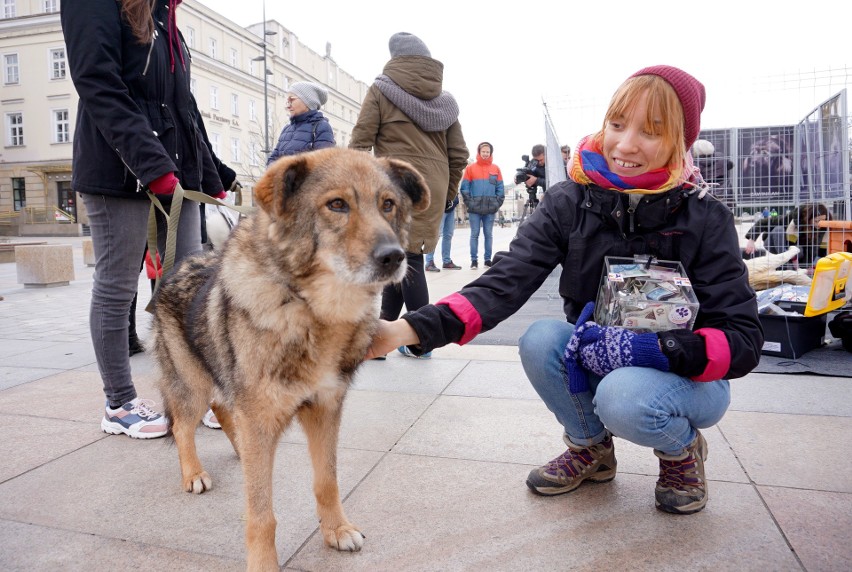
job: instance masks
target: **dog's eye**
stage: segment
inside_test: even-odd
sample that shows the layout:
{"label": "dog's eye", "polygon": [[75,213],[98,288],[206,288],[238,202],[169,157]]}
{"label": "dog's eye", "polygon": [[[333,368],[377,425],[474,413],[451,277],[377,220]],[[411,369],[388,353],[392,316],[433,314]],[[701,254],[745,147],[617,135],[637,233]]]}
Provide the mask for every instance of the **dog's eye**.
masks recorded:
{"label": "dog's eye", "polygon": [[338,199],[333,199],[327,203],[329,209],[335,212],[339,212],[344,213],[349,211],[349,205],[343,199],[337,198]]}
{"label": "dog's eye", "polygon": [[382,205],[382,210],[387,213],[392,212],[395,206],[395,204],[393,200],[389,199],[385,199]]}

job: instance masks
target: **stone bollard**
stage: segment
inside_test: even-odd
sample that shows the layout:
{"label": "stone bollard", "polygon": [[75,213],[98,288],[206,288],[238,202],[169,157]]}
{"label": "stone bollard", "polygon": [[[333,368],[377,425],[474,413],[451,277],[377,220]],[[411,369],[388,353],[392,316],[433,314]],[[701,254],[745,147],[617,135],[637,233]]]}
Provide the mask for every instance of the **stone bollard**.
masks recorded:
{"label": "stone bollard", "polygon": [[68,285],[70,281],[75,279],[72,248],[71,244],[57,244],[51,245],[19,246],[15,248],[17,276],[17,281],[27,287],[47,287]]}
{"label": "stone bollard", "polygon": [[87,238],[82,240],[83,255],[83,259],[86,266],[90,267],[94,267],[96,264],[95,256],[93,246],[93,242],[91,238]]}

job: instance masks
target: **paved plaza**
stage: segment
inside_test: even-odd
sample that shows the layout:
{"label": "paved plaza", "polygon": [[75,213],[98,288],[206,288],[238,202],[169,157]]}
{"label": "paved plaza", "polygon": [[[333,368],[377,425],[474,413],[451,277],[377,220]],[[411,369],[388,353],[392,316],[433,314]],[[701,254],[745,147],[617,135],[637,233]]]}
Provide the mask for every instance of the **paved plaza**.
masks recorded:
{"label": "paved plaza", "polygon": [[[303,434],[295,425],[280,441],[274,478],[278,555],[282,570],[349,571],[552,570],[852,571],[852,380],[848,377],[754,374],[732,381],[732,405],[720,424],[706,431],[710,499],[705,511],[686,517],[656,511],[653,492],[659,466],[651,451],[616,438],[618,477],[609,484],[585,485],[571,494],[550,498],[534,496],[524,484],[527,472],[564,451],[560,427],[525,379],[515,346],[472,345],[441,348],[427,361],[394,356],[362,365],[346,401],[340,440],[339,479],[347,515],[367,536],[360,553],[339,553],[323,545],[314,509],[310,463]],[[145,569],[159,572],[244,569],[244,504],[240,464],[223,432],[198,427],[198,454],[213,478],[214,489],[198,497],[181,491],[177,451],[169,440],[143,441],[101,433],[104,400],[87,326],[93,269],[83,263],[82,238],[38,238],[73,246],[75,278],[68,286],[28,289],[17,283],[15,263],[0,264],[0,428],[0,571],[99,571]],[[432,301],[454,291],[485,270],[469,270],[469,229],[459,228],[453,243],[453,260],[465,269],[427,273]],[[159,401],[152,358],[147,352],[130,358],[139,395]],[[146,277],[140,274],[140,337],[147,340],[150,318],[143,310],[151,292]],[[495,250],[506,248],[516,229],[496,227]]]}

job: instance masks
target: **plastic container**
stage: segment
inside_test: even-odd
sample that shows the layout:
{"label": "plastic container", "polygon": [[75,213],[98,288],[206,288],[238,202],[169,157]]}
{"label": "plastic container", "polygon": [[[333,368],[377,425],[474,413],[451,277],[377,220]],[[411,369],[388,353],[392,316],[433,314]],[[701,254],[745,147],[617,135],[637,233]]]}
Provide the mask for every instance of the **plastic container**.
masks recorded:
{"label": "plastic container", "polygon": [[[826,313],[814,317],[760,314],[759,318],[764,331],[764,342],[761,354],[795,359],[814,349],[820,347],[826,332]],[[803,314],[806,304],[801,302],[777,301],[776,305],[785,311]]]}
{"label": "plastic container", "polygon": [[681,263],[677,261],[663,261],[641,256],[630,258],[606,257],[596,304],[595,321],[602,325],[623,327],[638,332],[655,332],[676,329],[691,329],[697,316],[699,304]]}

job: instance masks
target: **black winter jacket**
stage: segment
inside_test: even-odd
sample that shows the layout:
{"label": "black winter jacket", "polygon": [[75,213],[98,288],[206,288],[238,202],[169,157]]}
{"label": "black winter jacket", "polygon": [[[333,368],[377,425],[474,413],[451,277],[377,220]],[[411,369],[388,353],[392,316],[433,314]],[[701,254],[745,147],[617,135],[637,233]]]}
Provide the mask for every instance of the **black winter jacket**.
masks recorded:
{"label": "black winter jacket", "polygon": [[67,48],[70,74],[80,97],[73,144],[72,188],[78,192],[145,199],[141,187],[170,172],[174,172],[184,188],[203,191],[212,195],[219,193],[224,187],[217,173],[213,154],[200,132],[201,117],[190,91],[190,56],[182,37],[173,38],[175,67],[172,73],[168,30],[169,18],[168,0],[155,0],[154,12],[155,32],[151,42],[140,44],[121,15],[121,4],[115,0],[76,0],[61,4],[61,20]]}
{"label": "black winter jacket", "polygon": [[[403,316],[416,331],[422,344],[412,348],[418,354],[472,336],[481,318],[481,331],[488,331],[518,310],[559,264],[562,268],[559,290],[568,322],[575,323],[585,303],[596,300],[605,256],[629,256],[649,253],[661,260],[681,261],[700,303],[694,329],[708,328],[724,334],[715,338],[730,349],[729,364],[721,378],[737,378],[747,374],[758,364],[764,336],[758,317],[755,294],[749,284],[747,270],[741,258],[738,237],[730,211],[710,194],[701,199],[678,189],[655,195],[645,195],[633,213],[627,208],[628,195],[566,181],[548,188],[540,205],[510,244],[510,251],[497,253],[492,268],[445,301],[459,295],[467,301],[454,307],[472,306],[471,310],[458,316],[444,300]],[[676,330],[658,334],[672,372],[689,377],[698,377],[709,364],[703,337],[689,330]]]}

